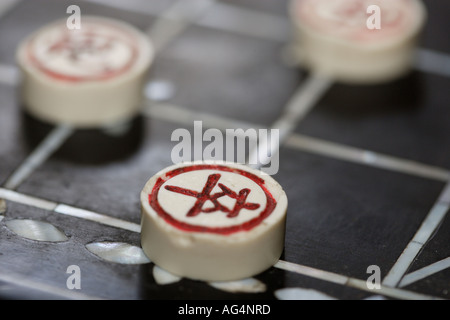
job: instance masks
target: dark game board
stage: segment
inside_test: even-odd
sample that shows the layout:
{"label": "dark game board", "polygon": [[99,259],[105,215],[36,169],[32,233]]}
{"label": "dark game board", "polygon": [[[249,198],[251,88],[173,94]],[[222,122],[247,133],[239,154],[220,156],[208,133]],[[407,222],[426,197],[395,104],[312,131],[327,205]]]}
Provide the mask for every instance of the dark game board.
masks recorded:
{"label": "dark game board", "polygon": [[[382,85],[350,86],[319,77],[289,63],[288,50],[291,34],[286,0],[144,0],[122,1],[1,0],[0,11],[0,298],[9,299],[450,299],[450,221],[447,215],[450,204],[450,72],[450,2],[446,0],[427,0],[428,18],[414,71],[403,79]],[[140,248],[140,215],[139,192],[152,175],[171,164],[172,132],[179,127],[193,131],[194,120],[203,121],[204,129],[263,128],[281,128],[279,172],[273,177],[283,186],[289,200],[285,247],[281,260],[270,269],[250,279],[226,283],[210,283],[175,277],[158,268],[144,256]],[[65,8],[74,4],[80,6],[82,14],[100,15],[123,20],[149,34],[157,49],[145,91],[147,99],[140,116],[123,126],[92,130],[78,130],[65,126],[55,127],[37,120],[23,112],[18,92],[20,81],[15,59],[16,46],[26,36],[41,26],[59,18],[69,17]],[[79,267],[81,288],[70,288],[71,266]],[[380,287],[372,288],[369,284],[375,284],[373,266],[380,272]]]}

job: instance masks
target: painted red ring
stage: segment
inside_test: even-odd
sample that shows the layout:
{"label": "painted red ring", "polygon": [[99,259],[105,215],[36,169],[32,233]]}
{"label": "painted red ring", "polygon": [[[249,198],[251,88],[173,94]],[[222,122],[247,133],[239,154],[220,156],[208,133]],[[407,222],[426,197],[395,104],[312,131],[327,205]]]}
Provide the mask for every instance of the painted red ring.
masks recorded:
{"label": "painted red ring", "polygon": [[[165,178],[159,177],[152,190],[151,194],[149,194],[149,203],[156,213],[168,223],[178,229],[189,232],[214,233],[216,234],[227,235],[242,231],[249,231],[257,226],[272,213],[275,208],[277,203],[273,196],[264,185],[265,185],[265,181],[259,177],[249,172],[239,169],[221,165],[211,164],[203,164],[199,165],[195,165],[178,168],[164,174]],[[267,201],[266,206],[257,217],[238,225],[223,227],[208,227],[191,224],[177,220],[163,209],[160,205],[158,199],[159,190],[164,183],[170,179],[180,174],[198,170],[215,170],[229,172],[233,172],[244,176],[255,182],[265,193]]]}
{"label": "painted red ring", "polygon": [[[62,81],[72,82],[93,81],[102,81],[111,79],[115,77],[120,76],[129,71],[134,64],[138,56],[138,49],[136,43],[129,42],[130,47],[132,51],[132,55],[125,65],[120,69],[102,73],[104,74],[90,76],[73,76],[62,73],[46,68],[37,58],[34,53],[34,42],[37,35],[30,40],[27,46],[26,50],[28,58],[35,67],[48,76],[55,79]],[[117,27],[106,22],[102,22],[103,25],[108,26],[108,28],[117,30],[117,32],[122,32],[123,34],[127,34],[130,39],[134,38],[132,34],[125,30],[120,29]],[[60,27],[63,31],[70,32],[65,30],[65,26]],[[113,35],[111,38],[114,39]]]}

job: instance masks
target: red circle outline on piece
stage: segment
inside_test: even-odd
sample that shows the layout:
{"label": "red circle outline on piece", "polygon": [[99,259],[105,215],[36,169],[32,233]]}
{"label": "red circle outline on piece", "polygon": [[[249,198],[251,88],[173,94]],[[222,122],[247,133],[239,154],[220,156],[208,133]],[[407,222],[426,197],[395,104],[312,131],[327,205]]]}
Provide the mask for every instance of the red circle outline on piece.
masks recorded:
{"label": "red circle outline on piece", "polygon": [[[272,213],[278,203],[264,185],[265,184],[264,180],[249,172],[239,169],[221,165],[214,165],[202,164],[183,167],[172,170],[164,174],[165,178],[159,177],[153,187],[152,192],[148,196],[150,206],[154,209],[156,213],[168,223],[180,230],[192,232],[213,233],[225,235],[229,235],[241,231],[249,231],[257,226]],[[255,182],[264,192],[266,196],[267,202],[266,206],[257,217],[238,225],[223,227],[210,227],[195,225],[180,221],[176,219],[164,210],[160,205],[158,199],[159,190],[164,183],[170,179],[180,174],[199,170],[214,170],[237,173],[244,176]]]}
{"label": "red circle outline on piece", "polygon": [[[44,66],[44,65],[35,55],[33,50],[35,45],[34,43],[38,35],[32,38],[27,45],[26,52],[28,58],[35,67],[48,76],[57,80],[71,82],[96,81],[102,81],[111,79],[126,73],[134,64],[138,56],[137,40],[135,38],[129,31],[122,29],[107,22],[101,22],[101,24],[115,31],[119,32],[136,41],[127,43],[132,51],[132,55],[125,65],[118,69],[117,70],[107,71],[99,75],[85,76],[68,75],[57,71],[52,70]],[[65,26],[60,26],[62,32],[68,33],[72,31],[67,31]],[[90,28],[95,27],[96,22],[86,22],[91,24]],[[114,36],[110,36],[111,39],[119,39]]]}

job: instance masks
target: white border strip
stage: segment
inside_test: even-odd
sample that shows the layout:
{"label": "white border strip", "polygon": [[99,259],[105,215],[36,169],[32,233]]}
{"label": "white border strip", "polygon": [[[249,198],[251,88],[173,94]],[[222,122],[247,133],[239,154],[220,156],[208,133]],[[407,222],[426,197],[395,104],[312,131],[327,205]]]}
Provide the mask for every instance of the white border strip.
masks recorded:
{"label": "white border strip", "polygon": [[317,103],[329,89],[333,83],[333,80],[318,74],[312,74],[310,77],[303,81],[298,89],[289,101],[283,111],[283,113],[280,118],[275,121],[272,127],[280,129],[280,141],[284,141],[288,137],[298,124]]}
{"label": "white border strip", "polygon": [[285,141],[285,146],[296,149],[337,159],[356,163],[410,175],[439,181],[446,182],[450,179],[450,171],[439,167],[424,164],[411,160],[399,158],[370,151],[340,144],[298,134],[293,134]]}
{"label": "white border strip", "polygon": [[[283,146],[332,158],[356,163],[419,177],[445,182],[450,181],[450,171],[446,169],[434,166],[424,164],[414,161],[382,154],[371,151],[344,145],[294,133],[287,137]],[[189,109],[178,106],[172,104],[147,102],[142,111],[143,115],[156,119],[188,126],[192,126],[194,122],[199,120],[203,122],[203,126],[209,128],[216,128],[223,131],[227,129],[236,129],[241,128],[244,130],[251,128],[258,129],[264,128],[262,126],[238,120],[227,118],[205,113],[196,113]],[[450,202],[450,187],[446,199]]]}
{"label": "white border strip", "polygon": [[224,131],[227,129],[236,129],[240,128],[244,129],[254,128],[256,129],[263,128],[263,126],[251,123],[206,113],[196,112],[184,107],[166,103],[159,103],[148,101],[142,110],[142,114],[152,118],[182,125],[193,126],[195,121],[202,121],[204,127],[215,128]]}
{"label": "white border strip", "polygon": [[[271,129],[279,129],[279,140],[274,143],[270,143],[271,150],[268,153],[269,147],[268,140],[266,139],[259,141],[259,145],[255,149],[250,151],[249,159],[252,159],[252,163],[258,163],[251,166],[255,168],[260,168],[262,164],[267,162],[265,158],[269,155],[273,156],[284,142],[310,110],[312,109],[328,90],[331,86],[333,82],[332,80],[319,74],[312,74],[311,76],[302,82],[300,86],[290,99],[285,107],[281,116],[275,121],[271,127]],[[253,160],[259,160],[259,162]]]}
{"label": "white border strip", "polygon": [[384,286],[395,287],[398,285],[417,255],[418,255],[427,242],[438,228],[446,216],[450,206],[437,202],[433,207],[430,212],[413,238],[384,279],[382,283]]}
{"label": "white border strip", "polygon": [[346,285],[349,279],[348,277],[330,272],[324,271],[310,267],[297,264],[289,262],[283,260],[279,260],[274,266],[276,268],[296,273],[318,279],[342,285]]}
{"label": "white border strip", "polygon": [[387,296],[392,298],[408,300],[441,300],[441,298],[431,296],[408,291],[400,289],[383,286],[379,289],[369,289],[366,281],[337,274],[330,272],[317,269],[281,260],[280,260],[273,266],[276,268],[314,278],[357,289],[379,295]]}
{"label": "white border strip", "polygon": [[422,294],[401,289],[387,287],[382,285],[379,289],[368,289],[366,281],[355,279],[350,278],[347,284],[347,286],[357,289],[363,290],[374,294],[381,295],[397,299],[406,300],[444,300],[443,298]]}
{"label": "white border strip", "polygon": [[[448,183],[441,194],[438,201],[439,201],[439,203],[450,206],[450,183]],[[450,177],[449,180],[450,182]]]}
{"label": "white border strip", "polygon": [[123,229],[139,233],[141,229],[140,225],[135,223],[87,210],[74,207],[69,205],[61,204],[51,201],[27,195],[11,190],[0,188],[0,199],[6,200],[38,208],[53,212],[83,219],[100,223],[106,225]]}
{"label": "white border strip", "polygon": [[8,189],[0,188],[0,198],[6,200],[26,205],[42,209],[49,211],[53,211],[57,207],[57,203],[43,199],[16,192]]}
{"label": "white border strip", "polygon": [[450,257],[447,258],[442,260],[408,274],[404,276],[399,285],[400,288],[404,287],[423,279],[428,277],[434,274],[442,271],[446,269],[450,268]]}
{"label": "white border strip", "polygon": [[106,225],[115,227],[134,232],[140,233],[142,227],[138,224],[127,221],[109,216],[91,211],[74,207],[67,205],[63,204],[59,204],[54,210],[54,212],[74,217],[81,218],[87,220],[97,222]]}
{"label": "white border strip", "polygon": [[161,52],[168,44],[171,41],[185,30],[190,25],[200,18],[211,6],[215,0],[194,0],[188,1],[182,0],[178,0],[160,15],[156,21],[145,31],[150,37],[157,53]]}
{"label": "white border strip", "polygon": [[442,53],[428,49],[419,49],[416,53],[416,69],[427,73],[431,73],[439,75],[446,77],[450,77],[450,55]]}
{"label": "white border strip", "polygon": [[73,132],[72,127],[61,125],[52,130],[49,135],[45,138],[21,164],[13,173],[4,184],[4,187],[8,189],[15,189],[26,179],[32,174],[34,170],[47,160],[66,140]]}

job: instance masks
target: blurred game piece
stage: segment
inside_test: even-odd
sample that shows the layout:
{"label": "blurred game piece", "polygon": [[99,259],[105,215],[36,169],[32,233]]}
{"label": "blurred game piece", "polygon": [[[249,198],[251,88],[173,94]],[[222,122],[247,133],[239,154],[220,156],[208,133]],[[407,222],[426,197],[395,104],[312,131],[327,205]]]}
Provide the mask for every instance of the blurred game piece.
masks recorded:
{"label": "blurred game piece", "polygon": [[94,128],[128,120],[136,116],[139,111],[143,94],[143,87],[147,72],[153,59],[153,48],[147,37],[137,29],[120,21],[107,18],[91,16],[83,16],[81,29],[70,30],[66,25],[66,21],[62,20],[45,26],[31,35],[22,42],[17,52],[17,60],[22,72],[22,97],[25,108],[30,114],[43,121],[54,124],[62,123],[81,128]]}
{"label": "blurred game piece", "polygon": [[285,222],[287,207],[287,198],[281,186],[272,178],[246,166],[229,163],[195,162],[171,166],[159,172],[147,182],[141,193],[142,217],[141,245],[149,259],[162,268],[179,276],[202,280],[215,281],[237,280],[255,275],[274,265],[279,259],[284,247]]}
{"label": "blurred game piece", "polygon": [[411,69],[419,36],[426,20],[426,9],[420,0],[337,0],[333,1],[325,0],[292,0],[290,7],[290,14],[293,26],[294,36],[294,53],[301,65],[307,69],[329,75],[339,81],[356,84],[375,83],[390,81],[405,75]]}

